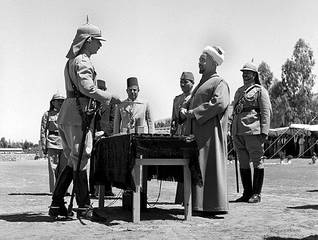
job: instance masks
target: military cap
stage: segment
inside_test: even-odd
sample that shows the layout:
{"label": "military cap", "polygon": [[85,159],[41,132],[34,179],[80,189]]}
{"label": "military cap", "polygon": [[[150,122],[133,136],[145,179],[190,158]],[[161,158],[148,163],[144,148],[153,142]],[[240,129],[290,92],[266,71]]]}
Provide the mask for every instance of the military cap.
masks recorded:
{"label": "military cap", "polygon": [[183,72],[180,78],[182,81],[183,79],[191,81],[193,84],[194,82],[194,77],[192,72]]}

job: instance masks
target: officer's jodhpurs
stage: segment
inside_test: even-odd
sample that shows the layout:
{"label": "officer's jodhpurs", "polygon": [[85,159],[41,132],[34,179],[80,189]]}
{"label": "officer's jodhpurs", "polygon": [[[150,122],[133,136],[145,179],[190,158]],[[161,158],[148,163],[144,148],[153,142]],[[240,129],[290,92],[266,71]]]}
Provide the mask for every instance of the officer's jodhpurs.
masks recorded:
{"label": "officer's jodhpurs", "polygon": [[[66,157],[68,160],[68,165],[73,167],[74,171],[76,170],[79,154],[79,150],[80,144],[82,140],[83,131],[81,127],[82,126],[72,126],[60,124],[59,127],[63,145],[64,153]],[[80,167],[80,171],[87,169],[87,166],[88,162],[92,149],[93,143],[92,132],[93,131],[89,130],[86,136],[85,144],[81,161]]]}
{"label": "officer's jodhpurs", "polygon": [[234,136],[233,137],[233,141],[235,148],[240,165],[240,168],[245,169],[249,169],[250,167],[250,162],[252,162],[254,168],[263,168],[263,161],[262,156],[263,158],[264,151],[262,139],[260,135],[236,135]]}

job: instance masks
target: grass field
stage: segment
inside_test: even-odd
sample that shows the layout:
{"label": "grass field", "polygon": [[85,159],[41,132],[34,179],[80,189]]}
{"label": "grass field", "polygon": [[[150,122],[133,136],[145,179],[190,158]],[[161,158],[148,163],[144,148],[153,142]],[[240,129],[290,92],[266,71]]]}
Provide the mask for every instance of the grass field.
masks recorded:
{"label": "grass field", "polygon": [[[130,212],[122,209],[120,195],[121,189],[113,189],[120,199],[107,199],[105,205],[109,206],[102,211],[108,217],[108,221],[104,224],[85,221],[81,224],[78,220],[53,222],[47,215],[48,207],[52,198],[48,193],[48,172],[46,159],[33,160],[32,156],[17,157],[14,161],[0,155],[0,239],[118,239],[255,239],[318,239],[318,165],[309,165],[309,159],[294,159],[290,165],[280,165],[278,160],[266,160],[265,169],[265,178],[261,203],[257,204],[239,203],[230,203],[230,209],[229,214],[206,218],[194,215],[191,221],[183,221],[183,206],[173,204],[176,186],[176,182],[163,182],[159,200],[156,202],[159,192],[160,182],[155,180],[149,181],[148,197],[149,209],[141,214],[141,223],[135,224],[130,222]],[[229,200],[234,200],[242,193],[236,193],[234,164],[228,164],[228,192]],[[93,200],[94,206],[97,207],[97,200]]]}

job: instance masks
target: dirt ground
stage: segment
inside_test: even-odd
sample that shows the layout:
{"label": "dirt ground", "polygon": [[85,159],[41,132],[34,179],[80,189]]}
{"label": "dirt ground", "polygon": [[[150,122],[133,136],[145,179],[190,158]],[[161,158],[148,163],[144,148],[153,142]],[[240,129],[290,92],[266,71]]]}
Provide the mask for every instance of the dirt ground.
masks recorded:
{"label": "dirt ground", "polygon": [[[173,204],[176,186],[176,182],[162,182],[159,200],[157,201],[161,182],[154,180],[148,183],[148,210],[141,213],[141,222],[137,224],[130,222],[131,212],[122,209],[121,194],[121,189],[113,189],[118,198],[106,199],[103,214],[108,217],[108,221],[102,224],[85,220],[82,223],[76,219],[69,221],[52,221],[47,214],[51,199],[48,189],[47,159],[32,160],[34,156],[26,155],[16,157],[0,155],[0,239],[112,239],[183,239],[305,239],[309,240],[318,239],[318,165],[309,165],[309,159],[294,159],[291,164],[280,165],[278,160],[266,160],[265,179],[261,203],[257,204],[239,203],[230,203],[230,209],[229,214],[207,218],[199,216],[193,216],[191,221],[184,221],[183,210],[182,206]],[[234,164],[228,164],[228,190],[229,200],[233,200],[242,194],[236,193]],[[94,206],[98,206],[97,200],[93,200]]]}

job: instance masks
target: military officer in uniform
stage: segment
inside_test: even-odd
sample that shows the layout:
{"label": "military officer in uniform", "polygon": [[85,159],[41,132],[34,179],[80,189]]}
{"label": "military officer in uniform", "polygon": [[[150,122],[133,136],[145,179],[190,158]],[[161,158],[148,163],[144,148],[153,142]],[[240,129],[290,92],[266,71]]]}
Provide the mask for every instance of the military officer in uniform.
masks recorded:
{"label": "military officer in uniform", "polygon": [[50,107],[48,111],[46,111],[42,117],[41,126],[40,137],[42,150],[44,154],[47,154],[48,160],[49,182],[49,187],[50,193],[53,193],[56,181],[58,177],[64,168],[67,164],[67,160],[63,154],[63,150],[61,138],[59,134],[57,121],[60,110],[62,105],[65,98],[61,94],[57,93],[53,95],[53,96],[50,102]]}
{"label": "military officer in uniform", "polygon": [[[267,91],[260,83],[258,72],[256,66],[252,63],[246,63],[241,70],[244,85],[237,90],[234,97],[233,113],[232,132],[233,141],[240,165],[240,172],[242,184],[244,189],[243,196],[235,200],[237,202],[242,202],[257,203],[261,201],[261,192],[263,184],[264,174],[263,158],[264,150],[264,143],[269,133],[271,113],[271,102]],[[250,166],[250,162],[252,162],[254,168],[253,179],[252,183],[252,175]]]}
{"label": "military officer in uniform", "polygon": [[[180,85],[182,92],[182,94],[176,96],[173,101],[173,105],[171,121],[171,126],[170,131],[171,135],[185,135],[185,128],[184,119],[182,119],[179,113],[181,108],[185,102],[189,101],[193,87],[194,83],[194,77],[192,72],[183,72],[180,78]],[[178,182],[177,187],[175,201],[176,204],[180,204],[183,203],[183,193],[184,189],[183,184],[184,183]]]}
{"label": "military officer in uniform", "polygon": [[173,101],[173,105],[171,121],[171,129],[170,133],[173,135],[184,135],[184,120],[181,119],[180,116],[179,112],[184,102],[189,100],[191,95],[191,93],[194,83],[194,77],[192,72],[183,72],[180,79],[180,85],[182,92],[182,94],[176,96]]}
{"label": "military officer in uniform", "polygon": [[[101,31],[97,26],[87,23],[77,29],[77,32],[67,55],[68,60],[64,69],[65,83],[67,97],[62,105],[58,120],[59,131],[62,139],[64,154],[68,160],[68,164],[64,169],[57,181],[50,208],[49,215],[53,217],[68,215],[63,198],[68,187],[73,179],[76,196],[76,201],[80,211],[77,212],[77,216],[90,219],[95,217],[96,213],[90,205],[87,175],[87,164],[91,153],[93,140],[92,137],[92,130],[88,131],[87,135],[83,137],[83,128],[85,115],[89,107],[89,103],[94,99],[102,103],[108,101],[113,97],[109,92],[98,89],[95,82],[96,73],[90,58],[94,53],[95,55],[102,45],[101,42],[106,40],[101,35]],[[83,154],[79,168],[79,172],[77,172],[77,167],[79,160],[79,155],[82,138],[85,138]]]}
{"label": "military officer in uniform", "polygon": [[115,109],[114,124],[114,133],[132,133],[136,132],[141,133],[154,133],[154,122],[152,116],[151,110],[149,105],[146,101],[139,98],[138,95],[140,90],[139,88],[138,81],[136,77],[131,77],[127,79],[127,87],[126,91],[128,96],[128,98],[121,103],[117,105]]}

